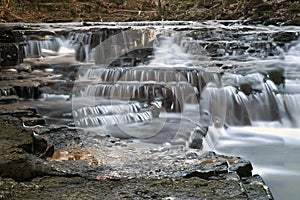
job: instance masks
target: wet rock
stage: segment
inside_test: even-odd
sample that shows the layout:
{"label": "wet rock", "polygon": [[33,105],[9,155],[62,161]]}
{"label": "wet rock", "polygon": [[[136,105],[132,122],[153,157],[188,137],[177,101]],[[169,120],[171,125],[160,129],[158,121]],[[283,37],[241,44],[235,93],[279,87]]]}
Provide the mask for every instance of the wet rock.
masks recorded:
{"label": "wet rock", "polygon": [[0,155],[1,153],[0,160],[0,177],[9,177],[14,179],[18,181],[22,181],[29,180],[38,175],[44,174],[40,171],[36,171],[32,164],[28,158],[28,154],[35,152],[34,146],[34,141],[33,136],[31,132],[27,131],[13,123],[11,123],[12,119],[7,120],[0,120],[1,127],[0,134],[1,143],[0,150],[1,148]]}
{"label": "wet rock", "polygon": [[0,85],[0,104],[4,104],[11,103],[15,102],[19,100],[19,98],[16,93],[16,92],[13,87],[9,86],[3,86],[1,87]]}
{"label": "wet rock", "polygon": [[199,163],[199,168],[196,170],[189,173],[185,175],[185,178],[198,177],[204,179],[210,179],[215,178],[222,174],[227,174],[228,172],[228,165],[227,160],[220,158],[213,156],[215,157],[210,158],[209,154],[207,154],[208,157],[202,160],[203,161]]}
{"label": "wet rock", "polygon": [[13,31],[10,27],[1,27],[0,34],[0,66],[13,66],[22,62],[23,62],[24,55],[23,50],[23,45],[22,41],[23,41],[21,33],[17,31]]}
{"label": "wet rock", "polygon": [[[139,144],[132,142],[126,142],[120,139],[111,137],[101,137],[93,138],[103,144],[108,143],[112,146],[106,145],[106,158],[102,161],[97,157],[93,156],[99,149],[95,151],[91,148],[81,148],[80,138],[88,137],[87,133],[65,127],[48,126],[31,128],[38,136],[33,137],[31,131],[26,131],[20,127],[21,123],[18,119],[7,116],[0,120],[0,125],[5,128],[0,130],[1,152],[0,162],[1,176],[7,178],[0,178],[0,195],[7,199],[38,199],[42,193],[44,199],[64,198],[67,193],[68,198],[76,192],[76,198],[88,197],[89,198],[100,197],[104,199],[111,196],[123,198],[127,197],[134,198],[164,198],[171,197],[197,199],[204,197],[208,199],[215,199],[218,195],[228,198],[247,199],[248,195],[272,198],[268,190],[259,184],[254,185],[252,179],[239,179],[250,174],[249,162],[240,158],[221,156],[211,152],[203,154],[193,153],[187,153],[177,148],[165,149],[139,150]],[[117,152],[125,157],[130,156],[130,162],[121,163],[123,158],[117,161],[112,157]],[[49,157],[48,161],[37,159],[32,153],[44,158]],[[8,177],[21,181],[34,179],[29,182],[18,183]],[[45,138],[56,146],[49,146]],[[251,191],[245,190],[244,187],[249,187]],[[82,136],[76,140],[76,135]],[[45,176],[40,178],[34,178],[37,176]],[[144,149],[146,146],[141,144]],[[245,186],[242,184],[250,184]]]}
{"label": "wet rock", "polygon": [[37,116],[37,112],[36,108],[31,107],[18,104],[18,103],[14,104],[2,105],[0,107],[0,117],[1,115],[3,116],[8,115],[19,118],[20,119],[22,117],[35,117]]}
{"label": "wet rock", "polygon": [[81,141],[79,133],[83,132],[74,128],[70,128],[66,126],[61,126],[49,125],[47,126],[42,126],[32,127],[31,130],[33,131],[41,137],[47,140],[48,145],[56,147],[55,148],[55,150],[62,150],[69,146],[73,144],[79,145]]}
{"label": "wet rock", "polygon": [[239,85],[239,90],[243,92],[244,94],[248,95],[252,94],[253,89],[252,88],[251,84],[249,83],[244,83]]}
{"label": "wet rock", "polygon": [[23,122],[25,126],[30,126],[41,125],[45,125],[46,123],[44,119],[39,117],[21,117],[21,119]]}
{"label": "wet rock", "polygon": [[278,85],[286,83],[285,82],[284,68],[281,66],[277,66],[267,69],[266,70],[268,74],[268,78],[274,82],[274,83]]}
{"label": "wet rock", "polygon": [[202,149],[203,147],[203,135],[200,134],[196,132],[197,133],[192,134],[190,138],[190,141],[189,148],[196,149]]}
{"label": "wet rock", "polygon": [[27,85],[24,83],[21,82],[19,83],[23,85],[15,85],[14,88],[16,92],[20,98],[31,99],[35,99],[39,98],[39,97],[41,93],[39,89],[39,83],[34,83],[34,82],[29,85]]}
{"label": "wet rock", "polygon": [[[1,195],[7,199],[68,199],[72,198],[81,199],[138,199],[191,199],[209,199],[207,200],[220,199],[273,199],[259,184],[248,184],[244,185],[240,181],[226,180],[217,181],[215,180],[206,180],[195,177],[187,179],[160,179],[149,180],[137,179],[113,181],[104,180],[104,181],[89,180],[79,177],[44,177],[42,178],[37,178],[30,182],[22,183],[18,183],[12,180],[12,179],[0,178]],[[258,189],[262,189],[258,193],[253,193]],[[246,186],[249,191],[244,189]]]}
{"label": "wet rock", "polygon": [[7,96],[0,96],[0,104],[4,104],[17,102],[19,99],[19,97],[15,95],[11,95]]}
{"label": "wet rock", "polygon": [[[242,180],[243,184],[245,189],[247,190],[249,198],[254,199],[273,199],[273,197],[270,191],[263,180],[259,175],[255,175],[250,177],[244,178]],[[265,198],[262,198],[263,197]]]}
{"label": "wet rock", "polygon": [[13,66],[18,64],[22,62],[24,57],[22,49],[19,45],[11,43],[6,43],[8,44],[3,43],[1,44],[0,42],[0,60],[1,60],[0,64],[1,64],[0,66]]}
{"label": "wet rock", "polygon": [[22,63],[20,64],[15,66],[15,68],[19,73],[22,72],[28,72],[28,73],[32,72],[32,69],[30,64],[28,63]]}
{"label": "wet rock", "polygon": [[252,170],[253,168],[251,162],[240,158],[238,157],[228,157],[229,166],[229,170],[231,171],[235,171],[239,176],[240,177],[247,177],[252,176]]}
{"label": "wet rock", "polygon": [[297,40],[299,36],[298,35],[297,33],[293,32],[278,32],[274,34],[274,41],[277,41],[275,42],[285,44],[294,40]]}

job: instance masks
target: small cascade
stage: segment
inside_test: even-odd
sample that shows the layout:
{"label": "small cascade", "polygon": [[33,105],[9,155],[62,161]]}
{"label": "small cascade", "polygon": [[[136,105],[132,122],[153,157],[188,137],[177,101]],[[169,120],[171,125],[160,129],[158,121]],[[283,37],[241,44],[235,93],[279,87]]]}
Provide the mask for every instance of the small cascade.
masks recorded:
{"label": "small cascade", "polygon": [[35,39],[29,37],[25,38],[26,43],[27,43],[24,47],[25,57],[39,57],[49,55],[49,53],[54,52],[58,52],[60,48],[64,45],[63,39],[58,36],[46,36],[44,37]]}
{"label": "small cascade", "polygon": [[18,95],[17,94],[14,88],[10,87],[2,87],[4,88],[0,88],[0,96],[2,97],[14,95]]}
{"label": "small cascade", "polygon": [[88,128],[95,127],[120,124],[124,124],[146,122],[152,119],[152,114],[149,110],[144,112],[138,113],[132,113],[120,114],[114,113],[113,115],[95,116],[89,116],[82,118],[81,118],[77,121],[76,122],[76,126],[84,127]]}
{"label": "small cascade", "polygon": [[[214,21],[203,23],[182,22],[148,23],[91,24],[85,27],[72,27],[67,30],[63,30],[59,26],[54,32],[46,31],[37,37],[33,37],[29,30],[25,35],[27,43],[25,47],[26,56],[47,57],[59,52],[63,48],[68,48],[77,62],[81,65],[74,86],[73,97],[75,125],[86,127],[115,127],[119,124],[127,124],[131,126],[135,124],[151,123],[155,124],[158,119],[164,120],[169,125],[177,120],[191,130],[203,123],[218,130],[225,123],[229,125],[254,125],[260,122],[275,122],[284,126],[299,127],[296,113],[291,111],[299,109],[296,82],[299,76],[299,57],[298,52],[299,46],[297,41],[287,44],[287,41],[297,40],[300,30],[294,29],[287,30],[277,27],[253,26],[243,25],[237,22],[233,22],[229,24]],[[17,95],[26,96],[20,92],[26,89],[15,88]],[[83,97],[94,101],[82,102],[76,102]],[[137,105],[134,111],[124,107],[129,105]],[[203,115],[198,113],[205,113],[208,122],[202,122]],[[34,92],[28,91],[28,98],[35,96]]]}
{"label": "small cascade", "polygon": [[223,77],[224,86],[207,85],[201,95],[203,100],[202,107],[212,114],[212,118],[218,117],[229,125],[250,125],[256,121],[277,121],[281,122],[280,110],[277,101],[278,97],[276,95],[278,88],[272,81],[267,79],[264,75],[257,73],[244,75],[225,74]]}
{"label": "small cascade", "polygon": [[17,95],[21,98],[26,99],[38,99],[40,97],[41,93],[39,87],[39,85],[17,85],[19,86],[14,86],[14,90],[15,90]]}
{"label": "small cascade", "polygon": [[287,94],[283,96],[284,105],[286,110],[287,114],[289,120],[287,120],[291,123],[291,127],[293,127],[300,128],[300,114],[299,116],[300,110],[300,94]]}
{"label": "small cascade", "polygon": [[8,103],[17,101],[20,98],[17,95],[17,94],[14,88],[12,87],[1,87],[0,90],[0,104],[4,103]]}
{"label": "small cascade", "polygon": [[[172,41],[163,37],[156,41],[154,40],[152,30],[144,31],[131,31],[116,35],[107,41],[111,45],[102,44],[96,47],[95,52],[96,65],[87,67],[85,66],[79,71],[79,75],[74,87],[83,88],[73,98],[73,103],[76,107],[73,112],[74,119],[76,125],[85,129],[103,132],[118,137],[132,137],[141,139],[153,143],[159,143],[170,142],[180,131],[180,135],[189,134],[199,123],[199,116],[196,114],[199,109],[199,99],[202,73],[199,73],[199,69],[192,66],[181,51],[179,45],[172,45]],[[149,56],[146,63],[135,64],[131,62],[123,62],[124,59],[139,58],[144,59]],[[76,99],[85,98],[94,98],[95,102],[88,103],[84,102],[82,106],[78,105]],[[124,65],[116,64],[115,55]],[[168,51],[169,44],[175,52]],[[110,105],[105,104],[106,100],[110,100]],[[139,52],[139,48],[148,50]],[[147,54],[153,51],[153,55]],[[182,136],[188,140],[188,136]],[[103,51],[108,54],[104,56]],[[149,52],[148,49],[154,49]]]}
{"label": "small cascade", "polygon": [[125,82],[133,80],[139,82],[159,82],[163,83],[170,82],[186,82],[194,86],[198,86],[200,81],[200,77],[199,76],[200,72],[195,68],[171,68],[173,69],[167,68],[158,68],[152,67],[150,68],[146,66],[141,66],[133,68],[128,68],[122,67],[106,68],[98,67],[89,68],[85,74],[80,78],[85,79],[95,79],[102,82],[110,83]]}
{"label": "small cascade", "polygon": [[175,84],[167,83],[127,83],[119,82],[115,84],[106,84],[88,85],[86,89],[81,94],[82,96],[99,97],[103,97],[108,99],[129,100],[138,100],[142,102],[146,102],[150,103],[157,98],[161,98],[166,109],[171,110],[175,112],[180,112],[181,108],[181,104],[185,101],[189,103],[194,103],[195,99],[188,97],[192,95],[197,96],[199,95],[198,88],[194,87],[189,84],[183,84],[173,83]]}
{"label": "small cascade", "polygon": [[[125,23],[88,23],[64,26],[60,24],[42,27],[43,30],[22,30],[27,45],[22,46],[29,61],[33,61],[32,69],[50,74],[61,73],[54,78],[66,80],[66,84],[74,85],[72,98],[68,95],[54,95],[47,89],[51,87],[51,82],[41,90],[52,94],[40,94],[39,85],[35,85],[34,81],[24,82],[22,77],[32,75],[27,71],[18,69],[18,84],[8,88],[4,82],[0,89],[0,103],[9,103],[20,100],[41,98],[36,102],[47,105],[41,113],[51,121],[76,126],[83,129],[82,138],[83,143],[95,150],[95,154],[110,149],[109,145],[101,143],[102,136],[108,135],[112,136],[109,141],[117,141],[115,137],[142,142],[142,146],[158,144],[163,147],[182,146],[188,149],[212,150],[218,141],[224,140],[220,135],[224,136],[230,154],[234,153],[233,148],[241,147],[248,153],[260,155],[271,152],[275,159],[271,159],[273,164],[283,167],[297,168],[294,156],[290,163],[277,159],[280,154],[289,157],[297,147],[297,130],[300,126],[300,80],[300,52],[299,27],[281,26],[244,25],[245,23],[235,21],[229,22],[209,21],[204,23],[192,22],[147,22]],[[125,160],[134,154],[129,150],[123,158],[124,152],[118,151],[118,157]],[[53,69],[43,70],[45,65],[53,65]],[[128,140],[122,140],[122,144],[129,144]],[[57,122],[63,120],[64,115],[67,122]],[[72,109],[65,105],[70,105],[72,99]],[[59,90],[54,94],[61,94]],[[288,147],[286,151],[281,147]],[[237,155],[243,151],[236,151]],[[52,106],[57,108],[54,112]],[[72,116],[74,121],[70,122]],[[34,62],[39,62],[36,66]]]}
{"label": "small cascade", "polygon": [[[278,94],[285,87],[284,69],[278,61],[273,64],[256,64],[255,59],[282,59],[285,47],[280,41],[280,32],[263,28],[258,28],[247,26],[229,26],[221,25],[217,27],[205,27],[178,29],[150,29],[146,28],[129,31],[123,30],[111,37],[106,38],[104,32],[75,32],[71,33],[74,45],[82,45],[81,49],[88,45],[89,50],[81,50],[90,53],[89,57],[94,57],[96,65],[85,66],[78,72],[77,89],[74,97],[101,98],[112,101],[137,102],[142,105],[142,109],[135,112],[119,110],[120,105],[114,105],[110,108],[100,102],[94,102],[89,106],[84,105],[84,110],[77,109],[74,113],[77,117],[77,125],[87,126],[108,125],[143,123],[150,120],[153,124],[157,116],[169,122],[171,116],[181,117],[187,118],[185,107],[192,105],[197,108],[194,113],[189,111],[191,116],[195,116],[197,111],[198,119],[193,117],[186,124],[194,124],[189,127],[191,132],[197,126],[207,127],[212,126],[217,130],[223,127],[224,123],[231,125],[251,125],[260,121],[276,121],[282,124],[283,118],[282,105],[279,105]],[[114,113],[96,112],[97,108],[101,108],[118,110]],[[216,134],[210,143],[215,143],[219,131],[210,131]],[[200,112],[206,113],[204,123],[201,119]],[[155,113],[152,108],[156,102],[160,102],[160,106],[156,106]],[[296,31],[291,33],[291,38],[297,35]],[[138,49],[151,49],[147,53]],[[136,58],[141,59],[138,63]],[[178,113],[172,116],[171,113]],[[260,110],[264,112],[256,112]]]}
{"label": "small cascade", "polygon": [[141,106],[140,103],[132,103],[128,104],[124,104],[108,105],[103,105],[91,107],[82,107],[74,111],[74,117],[78,118],[92,116],[105,115],[122,114],[130,112],[130,113],[135,112],[135,113],[140,111],[141,110]]}

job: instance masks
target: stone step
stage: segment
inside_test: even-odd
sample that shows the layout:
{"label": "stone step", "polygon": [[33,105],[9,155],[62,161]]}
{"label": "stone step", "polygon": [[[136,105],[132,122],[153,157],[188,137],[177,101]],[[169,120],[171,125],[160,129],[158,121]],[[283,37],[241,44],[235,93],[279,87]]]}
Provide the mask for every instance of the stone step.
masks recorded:
{"label": "stone step", "polygon": [[7,96],[0,96],[0,104],[4,104],[16,102],[19,100],[19,97],[15,95],[11,95]]}

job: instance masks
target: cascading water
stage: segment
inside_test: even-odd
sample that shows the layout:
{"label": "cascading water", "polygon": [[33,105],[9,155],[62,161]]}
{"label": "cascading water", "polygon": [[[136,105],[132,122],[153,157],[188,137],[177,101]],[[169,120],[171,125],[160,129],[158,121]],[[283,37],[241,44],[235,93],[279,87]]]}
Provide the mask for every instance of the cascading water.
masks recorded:
{"label": "cascading water", "polygon": [[[240,156],[250,159],[271,188],[276,198],[283,199],[288,194],[291,199],[297,197],[297,188],[291,189],[300,182],[290,176],[300,177],[296,167],[300,165],[295,157],[300,151],[299,142],[300,112],[299,67],[300,47],[298,39],[300,31],[298,27],[283,27],[242,25],[238,22],[212,22],[201,23],[171,23],[119,24],[115,27],[89,27],[71,30],[68,34],[57,31],[56,36],[28,40],[28,44],[25,48],[28,56],[32,55],[49,57],[59,52],[58,43],[61,47],[68,48],[69,53],[81,64],[74,87],[72,100],[75,125],[87,130],[86,138],[91,144],[96,141],[96,135],[107,134],[122,138],[136,138],[143,142],[157,144],[189,146],[199,133],[204,142],[195,148],[210,150],[215,146],[217,152]],[[286,184],[279,181],[285,179]]]}

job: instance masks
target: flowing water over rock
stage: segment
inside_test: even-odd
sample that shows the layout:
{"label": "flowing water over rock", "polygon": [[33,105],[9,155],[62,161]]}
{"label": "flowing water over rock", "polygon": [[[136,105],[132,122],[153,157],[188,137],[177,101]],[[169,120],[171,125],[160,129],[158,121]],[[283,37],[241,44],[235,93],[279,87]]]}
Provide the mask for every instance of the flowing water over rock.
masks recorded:
{"label": "flowing water over rock", "polygon": [[[294,157],[299,151],[299,146],[295,141],[299,139],[300,115],[300,91],[297,87],[300,76],[299,72],[300,44],[298,40],[300,27],[251,26],[237,21],[210,21],[205,23],[187,22],[161,22],[90,24],[84,26],[73,24],[40,25],[23,32],[27,44],[24,48],[26,62],[30,62],[36,72],[42,74],[55,71],[63,77],[53,77],[40,87],[39,92],[34,92],[35,84],[24,89],[17,84],[13,88],[5,87],[1,88],[1,99],[13,101],[15,95],[25,99],[36,98],[43,92],[42,98],[35,102],[41,113],[49,123],[57,123],[73,125],[84,130],[82,139],[86,146],[93,149],[96,156],[103,159],[112,166],[136,170],[131,164],[144,154],[133,154],[142,145],[141,152],[147,152],[154,147],[171,147],[182,146],[188,149],[210,150],[216,146],[215,150],[249,158],[267,181],[276,197],[281,198],[288,196],[293,199],[297,197],[297,189],[283,189],[300,182],[296,168],[300,165]],[[106,135],[133,140],[140,145],[124,150],[110,147],[99,138]],[[286,183],[277,183],[279,175]],[[296,175],[298,180],[290,179],[291,174]],[[260,158],[271,162],[260,162]],[[145,160],[152,159],[145,154]],[[118,163],[114,162],[117,155]],[[279,169],[281,173],[273,169]]]}

